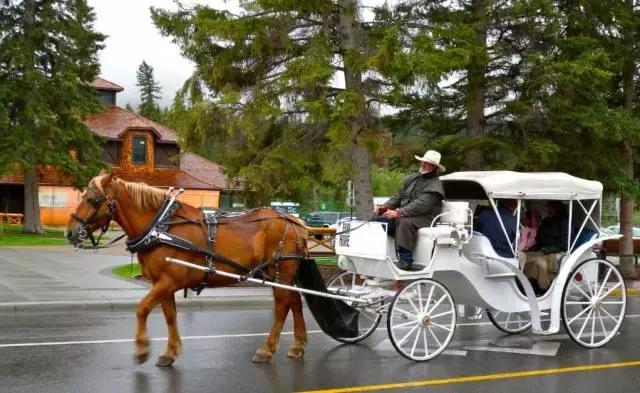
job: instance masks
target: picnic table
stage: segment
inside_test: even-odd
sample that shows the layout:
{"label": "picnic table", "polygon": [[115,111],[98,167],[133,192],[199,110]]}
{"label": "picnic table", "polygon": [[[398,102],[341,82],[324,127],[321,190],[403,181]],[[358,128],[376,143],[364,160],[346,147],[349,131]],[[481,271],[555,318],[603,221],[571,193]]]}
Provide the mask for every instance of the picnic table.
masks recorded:
{"label": "picnic table", "polygon": [[13,225],[17,225],[22,224],[23,220],[23,214],[17,213],[0,213],[0,222],[1,222],[6,219],[7,224]]}

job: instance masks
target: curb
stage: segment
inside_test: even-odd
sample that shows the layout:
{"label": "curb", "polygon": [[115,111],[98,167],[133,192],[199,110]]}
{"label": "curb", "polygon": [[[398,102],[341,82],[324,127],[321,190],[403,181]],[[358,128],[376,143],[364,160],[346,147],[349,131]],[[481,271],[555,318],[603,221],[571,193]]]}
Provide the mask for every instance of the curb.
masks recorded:
{"label": "curb", "polygon": [[[122,300],[105,300],[71,301],[31,302],[22,302],[0,303],[0,313],[8,313],[13,314],[33,312],[87,311],[130,311],[135,310],[141,299],[126,299]],[[240,297],[204,298],[177,298],[176,301],[178,310],[183,309],[195,310],[241,308],[251,308],[273,306],[273,298],[264,296],[244,296]]]}

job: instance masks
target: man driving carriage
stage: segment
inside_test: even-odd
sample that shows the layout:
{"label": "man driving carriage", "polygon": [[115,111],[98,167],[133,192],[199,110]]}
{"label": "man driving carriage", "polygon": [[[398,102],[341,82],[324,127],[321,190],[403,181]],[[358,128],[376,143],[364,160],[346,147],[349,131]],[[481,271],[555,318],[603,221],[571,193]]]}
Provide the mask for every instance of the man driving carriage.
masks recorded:
{"label": "man driving carriage", "polygon": [[446,171],[444,166],[440,164],[441,154],[433,150],[429,150],[422,157],[414,156],[420,163],[419,172],[405,177],[402,187],[396,195],[388,200],[381,206],[375,208],[375,213],[379,215],[378,220],[389,224],[387,231],[390,236],[395,236],[399,261],[397,265],[400,269],[409,270],[413,262],[413,250],[417,241],[417,233],[420,228],[430,226],[433,219],[441,212],[444,195],[444,190],[437,173]]}

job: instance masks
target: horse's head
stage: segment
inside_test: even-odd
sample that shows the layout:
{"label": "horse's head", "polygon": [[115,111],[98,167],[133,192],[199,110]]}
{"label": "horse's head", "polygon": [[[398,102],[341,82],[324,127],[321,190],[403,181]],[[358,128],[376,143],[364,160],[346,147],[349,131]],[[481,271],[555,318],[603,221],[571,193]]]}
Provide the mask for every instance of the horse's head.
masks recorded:
{"label": "horse's head", "polygon": [[116,184],[116,179],[110,174],[98,176],[92,179],[85,190],[75,211],[71,215],[66,230],[66,239],[73,245],[77,245],[88,238],[93,239],[93,233],[98,229],[102,229],[104,234],[109,224],[115,218],[116,208],[116,201],[118,194],[118,190]]}

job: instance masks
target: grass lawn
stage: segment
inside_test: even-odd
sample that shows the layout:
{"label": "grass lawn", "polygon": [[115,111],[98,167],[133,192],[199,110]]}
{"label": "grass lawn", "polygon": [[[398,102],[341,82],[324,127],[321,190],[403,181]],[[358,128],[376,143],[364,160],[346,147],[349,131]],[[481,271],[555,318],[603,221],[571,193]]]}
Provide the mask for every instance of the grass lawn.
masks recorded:
{"label": "grass lawn", "polygon": [[50,245],[68,245],[67,241],[64,237],[64,231],[60,229],[45,228],[45,234],[40,235],[28,234],[22,233],[23,225],[12,225],[2,224],[0,227],[0,247],[5,246],[27,246]]}
{"label": "grass lawn", "polygon": [[117,267],[112,270],[113,274],[119,277],[127,279],[132,279],[142,274],[140,269],[140,265],[137,262],[132,264],[128,263]]}
{"label": "grass lawn", "polygon": [[335,256],[324,256],[320,257],[312,257],[316,262],[317,265],[332,266],[336,266],[337,262]]}

